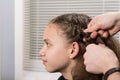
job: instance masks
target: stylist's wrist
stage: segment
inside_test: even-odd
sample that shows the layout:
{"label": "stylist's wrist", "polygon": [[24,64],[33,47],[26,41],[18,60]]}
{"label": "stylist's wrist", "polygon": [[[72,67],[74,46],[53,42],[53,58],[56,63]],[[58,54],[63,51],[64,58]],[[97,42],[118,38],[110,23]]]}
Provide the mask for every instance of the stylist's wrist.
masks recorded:
{"label": "stylist's wrist", "polygon": [[116,72],[112,73],[112,74],[108,76],[107,80],[115,80],[113,79],[118,80],[120,79],[120,72]]}
{"label": "stylist's wrist", "polygon": [[103,74],[104,74],[109,70],[113,68],[115,68],[120,67],[118,59],[116,58],[114,61],[114,63],[108,64],[106,66],[103,70]]}
{"label": "stylist's wrist", "polygon": [[115,80],[113,79],[118,80],[120,79],[120,72],[115,72],[111,74],[110,74],[107,79],[108,80]]}

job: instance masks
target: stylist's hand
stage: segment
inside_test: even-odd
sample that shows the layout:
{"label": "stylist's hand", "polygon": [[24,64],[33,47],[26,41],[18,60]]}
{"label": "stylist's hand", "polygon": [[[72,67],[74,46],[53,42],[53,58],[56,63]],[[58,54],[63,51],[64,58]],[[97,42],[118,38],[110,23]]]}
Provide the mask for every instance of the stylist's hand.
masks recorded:
{"label": "stylist's hand", "polygon": [[87,28],[85,31],[86,32],[92,32],[91,36],[89,37],[94,38],[99,34],[103,37],[105,37],[105,38],[109,36],[110,35],[111,36],[118,32],[119,30],[120,32],[120,12],[110,12],[112,13],[108,13],[100,15],[97,16],[92,19]]}
{"label": "stylist's hand", "polygon": [[102,73],[104,74],[106,71],[114,67],[118,67],[119,65],[118,59],[117,58],[114,52],[110,49],[104,45],[102,44],[97,45],[95,44],[90,44],[86,47],[86,51],[84,55],[84,63],[86,67],[86,70],[89,72],[97,74]]}

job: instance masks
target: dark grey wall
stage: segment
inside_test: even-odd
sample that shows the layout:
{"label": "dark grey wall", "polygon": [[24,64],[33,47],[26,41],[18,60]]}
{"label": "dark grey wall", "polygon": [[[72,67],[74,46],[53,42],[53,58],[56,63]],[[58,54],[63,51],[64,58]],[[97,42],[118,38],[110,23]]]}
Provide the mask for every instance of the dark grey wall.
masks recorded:
{"label": "dark grey wall", "polygon": [[14,80],[14,0],[0,0],[0,80]]}

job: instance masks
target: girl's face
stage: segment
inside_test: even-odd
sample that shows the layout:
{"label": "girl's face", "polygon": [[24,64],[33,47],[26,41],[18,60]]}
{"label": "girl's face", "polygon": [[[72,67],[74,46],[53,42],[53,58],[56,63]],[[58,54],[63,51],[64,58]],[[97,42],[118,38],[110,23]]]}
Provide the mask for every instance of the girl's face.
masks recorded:
{"label": "girl's face", "polygon": [[68,44],[67,40],[63,34],[62,33],[62,32],[57,25],[53,24],[49,24],[44,33],[43,40],[44,38],[44,45],[40,52],[41,58],[42,56],[43,63],[45,66],[47,70],[47,71],[52,72],[60,72],[68,68],[69,64],[70,64],[70,60],[69,56],[70,52],[70,44]]}

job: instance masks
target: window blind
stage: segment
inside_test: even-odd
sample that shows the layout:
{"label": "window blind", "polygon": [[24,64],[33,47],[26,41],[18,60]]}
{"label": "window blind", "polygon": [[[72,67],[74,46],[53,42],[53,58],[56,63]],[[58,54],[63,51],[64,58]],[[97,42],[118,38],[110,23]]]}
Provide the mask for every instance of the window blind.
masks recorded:
{"label": "window blind", "polygon": [[[115,12],[120,11],[120,0],[25,0],[24,3],[24,54],[23,52],[24,59],[23,66],[24,70],[37,71],[45,71],[41,61],[41,59],[39,55],[39,52],[42,47],[43,43],[43,32],[46,26],[49,21],[49,20],[58,15],[60,15],[66,13],[84,13],[92,17],[103,13],[117,11]],[[116,38],[120,40],[120,33],[119,33],[115,35]]]}

